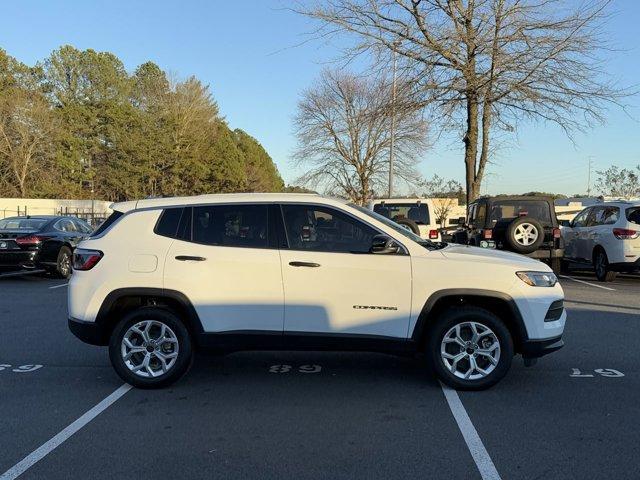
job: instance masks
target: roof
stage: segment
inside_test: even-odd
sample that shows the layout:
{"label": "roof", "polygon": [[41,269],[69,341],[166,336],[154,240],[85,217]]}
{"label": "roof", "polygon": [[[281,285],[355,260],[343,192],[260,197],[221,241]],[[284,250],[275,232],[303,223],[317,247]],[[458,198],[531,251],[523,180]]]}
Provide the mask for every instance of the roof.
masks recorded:
{"label": "roof", "polygon": [[550,202],[553,206],[554,202],[553,197],[539,196],[530,196],[515,195],[511,196],[486,196],[480,197],[473,202],[480,200],[486,200],[491,202],[506,201],[541,201]]}
{"label": "roof", "polygon": [[203,204],[246,203],[302,202],[307,202],[329,204],[342,204],[346,202],[345,200],[331,197],[327,197],[312,193],[231,193],[229,194],[210,194],[194,196],[153,198],[116,203],[112,204],[110,208],[122,212],[151,208],[162,208],[172,206],[196,205]]}

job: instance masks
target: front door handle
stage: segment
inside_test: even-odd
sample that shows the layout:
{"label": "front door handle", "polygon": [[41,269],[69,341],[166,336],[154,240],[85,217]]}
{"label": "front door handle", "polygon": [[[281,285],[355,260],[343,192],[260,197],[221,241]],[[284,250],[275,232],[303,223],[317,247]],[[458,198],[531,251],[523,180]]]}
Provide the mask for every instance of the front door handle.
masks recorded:
{"label": "front door handle", "polygon": [[316,267],[320,267],[320,264],[311,262],[291,261],[293,262],[289,262],[290,267],[291,266],[298,267],[311,267],[315,268]]}
{"label": "front door handle", "polygon": [[205,257],[193,256],[180,255],[175,257],[176,260],[183,261],[205,261],[206,259]]}

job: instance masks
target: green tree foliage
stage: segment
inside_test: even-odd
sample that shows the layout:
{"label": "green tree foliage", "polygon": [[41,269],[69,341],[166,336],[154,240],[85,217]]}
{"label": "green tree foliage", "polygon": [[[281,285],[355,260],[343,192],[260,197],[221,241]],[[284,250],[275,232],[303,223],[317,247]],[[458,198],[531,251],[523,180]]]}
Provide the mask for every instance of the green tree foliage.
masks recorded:
{"label": "green tree foliage", "polygon": [[86,198],[94,191],[95,197],[116,201],[147,196],[178,195],[242,191],[282,191],[284,185],[273,161],[257,141],[242,130],[231,131],[221,115],[208,87],[192,76],[183,81],[173,81],[153,62],[145,62],[130,75],[120,60],[111,53],[77,49],[71,46],[63,46],[55,51],[43,62],[33,67],[23,65],[0,49],[0,133],[4,133],[4,143],[0,142],[0,196],[16,195],[46,197]]}
{"label": "green tree foliage", "polygon": [[596,189],[603,195],[611,197],[617,197],[625,199],[640,197],[640,164],[633,168],[621,168],[614,165],[603,171],[597,171]]}

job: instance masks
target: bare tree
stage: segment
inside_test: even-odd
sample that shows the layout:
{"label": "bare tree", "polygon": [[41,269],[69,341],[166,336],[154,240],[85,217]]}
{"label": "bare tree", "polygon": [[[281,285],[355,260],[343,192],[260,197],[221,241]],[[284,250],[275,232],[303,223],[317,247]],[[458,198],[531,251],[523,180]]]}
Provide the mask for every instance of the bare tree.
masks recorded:
{"label": "bare tree", "polygon": [[391,119],[395,118],[394,143],[394,173],[396,177],[409,183],[415,183],[419,176],[414,168],[419,154],[426,146],[427,126],[419,111],[413,106],[407,107],[407,93],[410,85],[401,85],[397,88],[396,103],[392,105],[391,84],[385,79],[372,79],[338,71],[323,71],[316,85],[304,92],[298,106],[294,121],[298,145],[294,155],[295,165],[309,169],[298,181],[316,190],[324,190],[330,193],[343,195],[360,204],[366,203],[374,194],[386,187],[389,168],[390,129]]}
{"label": "bare tree", "polygon": [[454,207],[458,205],[463,192],[461,184],[456,180],[453,179],[447,180],[435,174],[431,179],[423,182],[422,187],[424,191],[423,196],[429,198],[433,198],[434,213],[437,221],[442,227],[446,227],[446,221]]}
{"label": "bare tree", "polygon": [[597,171],[597,176],[596,187],[600,193],[606,196],[627,199],[635,198],[640,196],[640,164],[633,168],[620,168],[614,165],[603,171]]}
{"label": "bare tree", "polygon": [[0,179],[8,190],[18,194],[22,197],[27,197],[32,182],[41,181],[41,176],[46,170],[54,154],[53,147],[53,139],[56,129],[56,125],[49,107],[45,100],[41,96],[16,89],[12,89],[11,94],[0,96]]}
{"label": "bare tree", "polygon": [[440,119],[460,126],[465,152],[467,202],[477,198],[490,154],[490,136],[496,127],[512,131],[521,119],[536,119],[556,123],[568,133],[602,120],[602,108],[630,93],[609,80],[601,54],[607,47],[601,27],[607,18],[606,8],[611,0],[326,0],[299,7],[297,11],[323,22],[317,35],[324,36],[345,32],[354,34],[359,42],[346,52],[350,56],[386,48],[396,52],[404,61],[404,67],[421,91],[421,101],[426,105],[436,105]]}

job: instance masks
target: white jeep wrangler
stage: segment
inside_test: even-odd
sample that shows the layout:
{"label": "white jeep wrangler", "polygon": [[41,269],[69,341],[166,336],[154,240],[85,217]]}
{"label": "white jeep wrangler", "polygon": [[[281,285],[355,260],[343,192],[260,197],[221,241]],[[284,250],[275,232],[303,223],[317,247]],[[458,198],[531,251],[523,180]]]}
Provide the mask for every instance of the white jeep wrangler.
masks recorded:
{"label": "white jeep wrangler", "polygon": [[442,382],[459,389],[484,389],[498,382],[506,373],[516,352],[528,361],[561,348],[566,315],[563,305],[563,291],[549,268],[537,261],[511,253],[426,241],[375,212],[340,200],[305,194],[231,194],[133,201],[113,205],[114,214],[74,251],[74,273],[69,285],[69,328],[81,340],[96,345],[108,345],[110,358],[117,373],[129,384],[144,388],[162,387],[178,380],[189,368],[195,349],[206,348],[224,352],[242,350],[330,350],[371,351],[404,354],[424,353]]}

